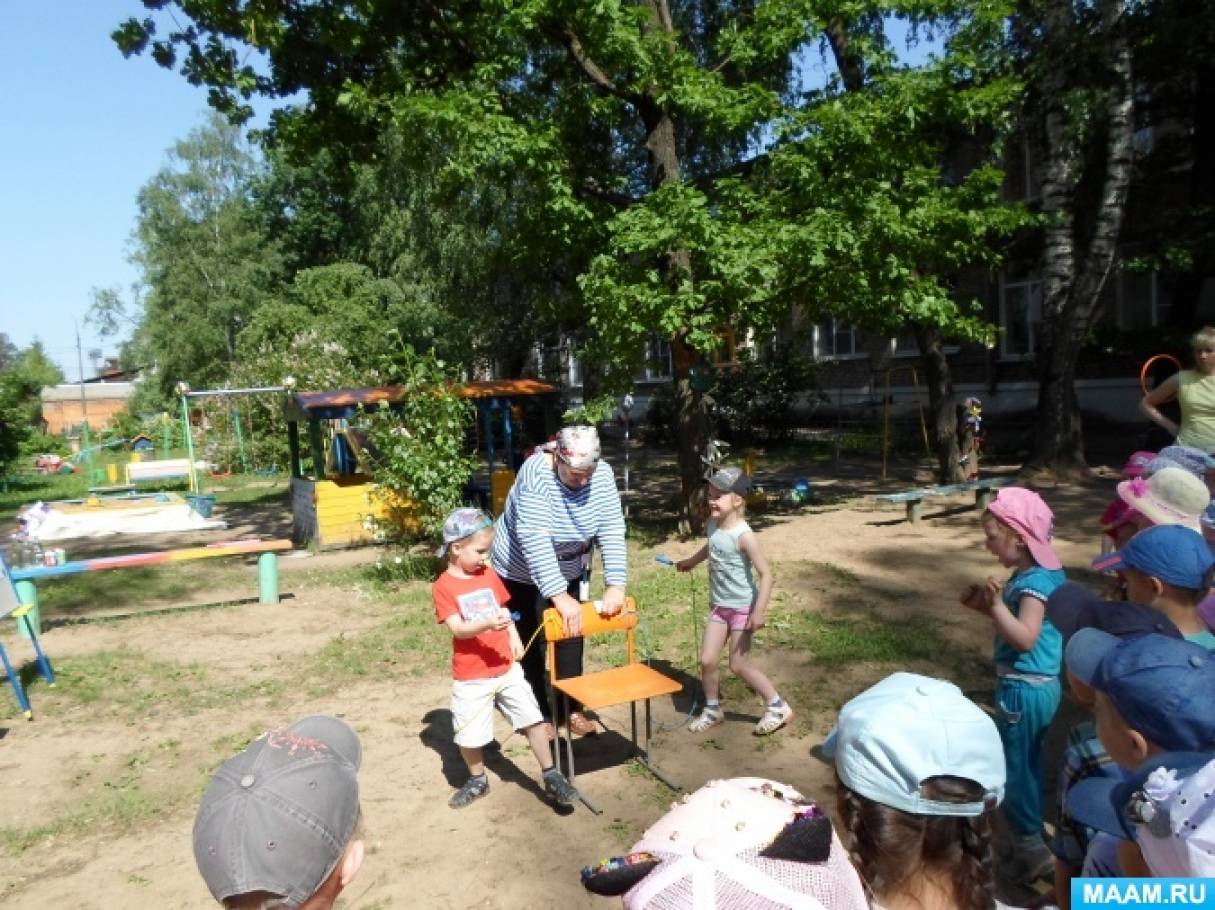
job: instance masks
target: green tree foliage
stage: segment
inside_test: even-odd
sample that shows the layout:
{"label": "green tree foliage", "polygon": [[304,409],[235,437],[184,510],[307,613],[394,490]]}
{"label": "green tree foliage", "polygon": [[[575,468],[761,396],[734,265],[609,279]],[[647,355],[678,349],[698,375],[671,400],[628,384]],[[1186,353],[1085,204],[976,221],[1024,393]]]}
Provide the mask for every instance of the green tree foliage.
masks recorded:
{"label": "green tree foliage", "polygon": [[404,344],[397,355],[384,365],[389,381],[407,392],[399,407],[372,410],[366,414],[375,460],[372,479],[381,489],[389,492],[389,518],[381,524],[386,533],[394,538],[438,535],[447,512],[461,504],[463,493],[474,466],[466,448],[467,433],[476,414],[471,403],[458,395],[458,384],[445,363],[431,354],[420,355]]}
{"label": "green tree foliage", "polygon": [[234,126],[215,116],[174,147],[168,164],[139,193],[134,259],[143,274],[144,296],[139,330],[143,347],[156,364],[159,387],[166,392],[183,379],[196,389],[219,385],[227,378],[237,355],[239,336],[261,304],[274,293],[281,279],[281,265],[276,243],[265,233],[254,214],[249,186],[260,165]]}
{"label": "green tree foliage", "polygon": [[[892,326],[915,316],[969,337],[983,333],[969,310],[955,307],[937,267],[957,267],[1012,220],[1003,208],[984,213],[997,177],[989,167],[947,186],[930,132],[958,122],[980,144],[998,135],[1001,90],[980,94],[990,75],[973,44],[1000,34],[1002,8],[963,2],[932,5],[785,0],[743,5],[656,0],[591,4],[554,1],[420,6],[329,0],[291,8],[230,0],[162,1],[151,9],[178,8],[190,24],[160,33],[154,17],[128,20],[114,35],[124,53],[150,51],[158,61],[212,87],[215,106],[240,120],[253,93],[281,97],[306,89],[310,102],[276,114],[272,134],[285,149],[334,151],[344,161],[382,152],[386,135],[400,143],[403,162],[432,155],[435,187],[491,219],[486,233],[526,290],[512,289],[509,299],[583,325],[592,353],[622,382],[642,358],[642,338],[656,330],[671,340],[676,354],[680,455],[685,494],[699,487],[699,447],[708,436],[707,404],[687,380],[687,367],[717,344],[723,323],[771,331],[787,323],[792,306]],[[956,48],[954,65],[900,81],[881,24],[892,15],[906,15],[947,35],[967,33],[973,43]],[[844,77],[808,98],[798,92],[799,61],[821,41],[832,45]],[[845,84],[875,93],[872,102],[843,100]],[[255,67],[234,50],[252,42],[266,64]],[[865,150],[872,145],[855,187],[850,156]],[[884,129],[880,118],[895,115],[908,129]],[[951,107],[951,90],[967,99]]]}
{"label": "green tree foliage", "polygon": [[4,335],[0,335],[0,473],[7,472],[17,458],[23,443],[41,429],[41,391],[43,387],[62,383],[64,379],[62,371],[47,355],[40,341],[36,340],[24,349],[19,349]]}

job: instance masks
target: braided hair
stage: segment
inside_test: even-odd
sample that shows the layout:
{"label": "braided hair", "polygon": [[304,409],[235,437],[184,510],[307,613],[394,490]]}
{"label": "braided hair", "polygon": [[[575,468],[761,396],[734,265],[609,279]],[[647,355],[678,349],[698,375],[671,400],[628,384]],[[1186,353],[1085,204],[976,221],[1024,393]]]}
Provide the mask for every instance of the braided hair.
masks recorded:
{"label": "braided hair", "polygon": [[[947,872],[953,888],[954,904],[960,910],[991,910],[995,906],[990,821],[996,801],[990,798],[983,814],[975,817],[914,815],[864,797],[844,785],[837,775],[836,784],[845,844],[851,860],[872,895],[880,896],[914,889],[917,878],[928,872]],[[984,800],[984,789],[972,780],[951,776],[936,776],[922,782],[922,795],[935,801],[965,803]]]}

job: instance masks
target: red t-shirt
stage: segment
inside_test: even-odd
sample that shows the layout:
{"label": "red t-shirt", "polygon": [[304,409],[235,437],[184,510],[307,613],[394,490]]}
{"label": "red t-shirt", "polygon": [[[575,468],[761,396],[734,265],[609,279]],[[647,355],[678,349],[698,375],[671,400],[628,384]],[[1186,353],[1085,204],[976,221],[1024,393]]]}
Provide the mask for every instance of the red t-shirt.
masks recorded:
{"label": "red t-shirt", "polygon": [[[493,616],[509,601],[509,593],[493,569],[487,567],[471,578],[460,578],[445,570],[431,587],[436,619],[442,625],[451,615],[459,615],[468,622]],[[496,677],[508,672],[512,662],[509,631],[487,630],[471,638],[453,638],[453,652],[452,671],[454,680],[466,680]]]}

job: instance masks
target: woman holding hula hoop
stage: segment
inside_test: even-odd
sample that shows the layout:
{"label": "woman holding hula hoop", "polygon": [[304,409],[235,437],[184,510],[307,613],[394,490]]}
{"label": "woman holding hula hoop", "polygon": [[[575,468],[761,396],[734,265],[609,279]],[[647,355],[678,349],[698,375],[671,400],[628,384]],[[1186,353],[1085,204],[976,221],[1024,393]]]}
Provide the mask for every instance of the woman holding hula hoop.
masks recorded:
{"label": "woman holding hula hoop", "polygon": [[[1215,327],[1206,326],[1192,337],[1195,365],[1193,370],[1181,370],[1144,395],[1140,407],[1141,413],[1176,437],[1176,444],[1197,448],[1209,454],[1215,451]],[[1177,399],[1181,412],[1180,426],[1158,410],[1159,406]]]}
{"label": "woman holding hula hoop", "polygon": [[[624,607],[627,576],[625,529],[620,498],[611,468],[600,460],[600,442],[593,426],[572,426],[560,430],[554,447],[536,453],[523,464],[498,519],[491,563],[509,591],[511,607],[521,615],[516,624],[523,641],[529,641],[541,623],[542,610],[551,605],[561,614],[568,635],[581,635],[582,603],[589,595],[582,587],[589,578],[592,545],[597,542],[600,549],[606,586],[602,598],[602,613],[613,616]],[[530,683],[543,712],[548,708],[545,667],[546,649],[538,642],[521,660],[526,679]],[[555,648],[556,678],[582,675],[583,638],[575,637],[558,642]],[[582,735],[596,731],[592,723],[573,702],[568,723],[572,733]]]}

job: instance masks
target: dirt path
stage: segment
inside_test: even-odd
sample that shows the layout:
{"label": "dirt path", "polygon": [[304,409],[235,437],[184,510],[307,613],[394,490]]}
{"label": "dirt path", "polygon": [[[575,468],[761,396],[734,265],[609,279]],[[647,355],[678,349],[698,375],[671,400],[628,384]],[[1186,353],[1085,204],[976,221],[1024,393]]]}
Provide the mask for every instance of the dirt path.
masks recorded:
{"label": "dirt path", "polygon": [[[32,686],[37,721],[0,720],[0,765],[7,792],[0,814],[0,903],[23,907],[212,907],[194,867],[189,841],[194,808],[211,769],[260,730],[314,711],[339,714],[357,728],[364,742],[363,801],[370,856],[341,906],[353,908],[422,907],[434,908],[609,907],[615,903],[587,896],[577,881],[581,866],[627,848],[673,799],[671,792],[622,758],[628,710],[605,712],[610,732],[578,742],[579,784],[605,812],[560,815],[540,799],[533,756],[498,718],[501,752],[491,755],[491,795],[457,814],[445,802],[463,775],[450,735],[449,681],[430,653],[401,654],[393,664],[369,662],[363,673],[346,669],[340,685],[325,687],[316,677],[321,652],[346,661],[341,643],[374,633],[394,605],[371,594],[317,584],[329,557],[320,556],[284,570],[283,587],[297,596],[274,607],[250,604],[52,628],[44,638],[49,653],[77,673],[93,673],[92,701],[82,699],[86,680],[72,676],[73,696]],[[878,508],[871,498],[790,515],[757,516],[755,522],[789,610],[843,617],[919,618],[980,662],[990,645],[990,628],[955,604],[961,585],[999,570],[981,546],[977,514],[964,498],[934,502],[927,520],[914,527],[901,522],[901,508]],[[741,697],[727,703],[730,722],[699,739],[682,730],[688,697],[655,703],[655,761],[688,789],[714,778],[753,773],[786,781],[831,806],[830,771],[809,754],[831,723],[830,709],[895,667],[860,664],[833,673],[823,691],[800,691],[802,723],[766,740],[750,736],[760,706]],[[1108,491],[1093,487],[1047,491],[1057,511],[1059,548],[1069,570],[1086,565],[1097,543],[1088,524],[1104,504]],[[780,685],[794,691],[814,676],[811,656],[793,651],[762,649],[758,653]],[[638,572],[656,550],[679,556],[697,544],[669,539],[637,554]],[[344,571],[375,552],[335,557]],[[7,637],[19,662],[29,656],[13,635]],[[932,673],[934,662],[922,659],[915,668]]]}

